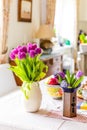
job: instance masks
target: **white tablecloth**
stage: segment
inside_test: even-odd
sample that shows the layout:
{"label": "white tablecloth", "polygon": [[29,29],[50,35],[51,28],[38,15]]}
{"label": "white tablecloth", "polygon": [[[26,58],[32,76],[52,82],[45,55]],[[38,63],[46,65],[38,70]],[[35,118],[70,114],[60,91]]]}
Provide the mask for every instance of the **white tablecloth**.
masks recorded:
{"label": "white tablecloth", "polygon": [[[0,98],[0,130],[78,130],[76,129],[83,130],[87,130],[87,124],[85,123],[74,122],[70,121],[66,121],[61,119],[57,119],[43,116],[37,113],[31,113],[25,112],[23,107],[22,100],[21,101],[22,94],[20,90],[15,90],[15,91],[5,96]],[[47,94],[45,85],[43,84],[44,80],[40,82],[40,85],[43,97],[42,98],[42,103],[40,108],[40,112],[43,108],[44,112],[45,112],[50,109],[54,109],[54,110],[58,108],[62,102],[61,100],[57,100],[53,101],[53,99],[49,96]]]}

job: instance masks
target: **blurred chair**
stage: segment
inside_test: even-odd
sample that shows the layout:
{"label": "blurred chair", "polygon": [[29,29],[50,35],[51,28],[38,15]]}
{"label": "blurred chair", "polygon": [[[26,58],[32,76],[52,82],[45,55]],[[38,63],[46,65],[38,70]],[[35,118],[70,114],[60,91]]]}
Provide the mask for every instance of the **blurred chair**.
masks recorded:
{"label": "blurred chair", "polygon": [[7,64],[0,64],[0,96],[2,96],[16,89],[17,87],[16,82],[14,78],[14,76],[11,70],[9,70],[10,65],[8,64],[10,63],[5,63]]}

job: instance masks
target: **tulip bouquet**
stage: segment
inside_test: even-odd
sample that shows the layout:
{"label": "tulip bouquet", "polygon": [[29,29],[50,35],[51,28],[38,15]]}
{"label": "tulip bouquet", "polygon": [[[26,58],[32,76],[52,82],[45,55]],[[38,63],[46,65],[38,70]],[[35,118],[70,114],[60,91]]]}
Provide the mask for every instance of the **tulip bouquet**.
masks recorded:
{"label": "tulip bouquet", "polygon": [[70,91],[72,89],[73,90],[78,88],[79,86],[80,88],[80,85],[84,78],[83,72],[79,70],[76,74],[72,73],[74,74],[71,74],[68,69],[66,72],[67,73],[61,72],[60,72],[56,74],[55,73],[55,77],[57,77],[60,83],[60,86],[64,89],[62,90],[66,90],[66,89]]}
{"label": "tulip bouquet", "polygon": [[16,64],[16,66],[10,66],[10,70],[11,70],[22,80],[24,84],[25,84],[27,85],[22,85],[22,89],[26,96],[26,91],[29,90],[30,90],[30,85],[27,83],[30,83],[38,81],[44,77],[45,77],[46,73],[48,69],[48,65],[47,67],[40,58],[41,54],[41,48],[37,47],[37,44],[28,43],[27,45],[19,46],[13,49],[10,54],[10,59],[14,61]]}

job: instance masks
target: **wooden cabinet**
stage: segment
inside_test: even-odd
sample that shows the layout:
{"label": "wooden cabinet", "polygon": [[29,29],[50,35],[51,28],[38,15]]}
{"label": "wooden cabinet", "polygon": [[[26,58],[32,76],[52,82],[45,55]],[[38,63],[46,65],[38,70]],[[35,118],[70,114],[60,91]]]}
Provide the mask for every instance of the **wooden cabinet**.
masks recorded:
{"label": "wooden cabinet", "polygon": [[53,56],[55,57],[51,58],[44,60],[45,63],[48,67],[48,71],[46,75],[46,77],[47,77],[59,71],[62,71],[62,55],[56,55],[58,56]]}
{"label": "wooden cabinet", "polygon": [[80,58],[81,58],[79,62],[80,66],[77,68],[80,70],[84,73],[85,76],[87,76],[87,52],[85,53],[80,53]]}
{"label": "wooden cabinet", "polygon": [[[54,74],[54,73],[62,70],[62,55],[57,55],[55,56],[56,55],[53,56],[48,58],[40,59],[44,61],[43,62],[48,66],[48,71],[46,75],[46,77],[50,76],[50,75]],[[22,81],[14,74],[15,79],[18,86],[21,86],[22,85]],[[15,65],[14,61],[10,61],[8,62],[12,65]]]}

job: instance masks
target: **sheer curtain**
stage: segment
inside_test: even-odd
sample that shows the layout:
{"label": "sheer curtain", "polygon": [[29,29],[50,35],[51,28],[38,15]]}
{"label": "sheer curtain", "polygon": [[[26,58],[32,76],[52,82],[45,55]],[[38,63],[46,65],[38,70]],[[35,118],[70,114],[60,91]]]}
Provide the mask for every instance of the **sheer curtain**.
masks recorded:
{"label": "sheer curtain", "polygon": [[54,26],[54,22],[55,10],[56,0],[42,0],[40,1],[41,7],[41,24],[49,24],[53,26]]}
{"label": "sheer curtain", "polygon": [[7,44],[8,32],[9,20],[10,6],[10,0],[3,0],[3,30],[2,28],[3,33],[2,46],[2,53],[5,53],[7,50]]}
{"label": "sheer curtain", "polygon": [[2,52],[2,45],[3,33],[3,4],[2,0],[0,0],[0,55]]}
{"label": "sheer curtain", "polygon": [[56,0],[47,0],[47,15],[46,22],[47,24],[51,24],[53,28],[54,24],[55,10]]}
{"label": "sheer curtain", "polygon": [[57,35],[57,36],[59,39],[59,41],[61,36],[62,38],[70,40],[72,47],[73,47],[72,56],[74,59],[74,64],[76,68],[77,58],[77,20],[78,16],[77,18],[78,6],[78,1],[80,0],[58,0],[56,1],[56,5],[55,20],[55,27]]}
{"label": "sheer curtain", "polygon": [[55,20],[55,26],[57,35],[63,37],[61,38],[65,38],[69,40],[70,40],[70,41],[74,48],[76,48],[76,44],[77,30],[77,0],[58,0],[56,1],[56,5]]}
{"label": "sheer curtain", "polygon": [[7,54],[6,53],[8,49],[7,45],[8,31],[9,19],[10,5],[10,0],[0,0],[0,64],[3,63],[7,62]]}

